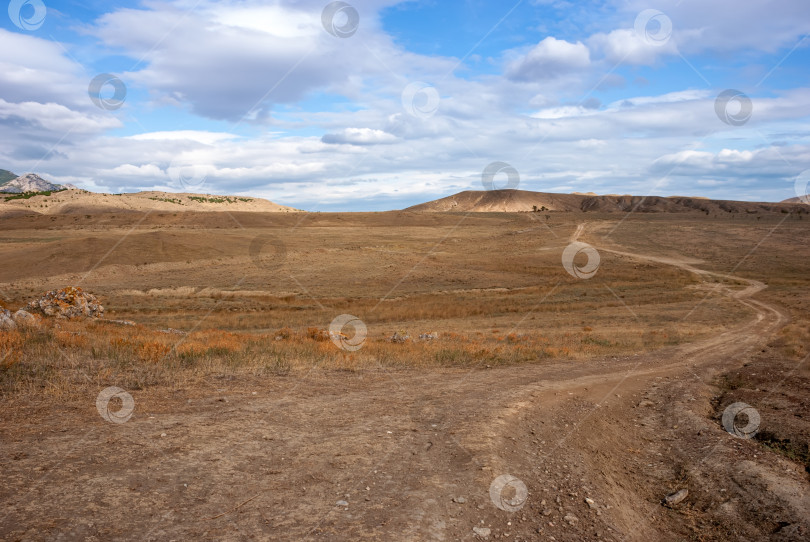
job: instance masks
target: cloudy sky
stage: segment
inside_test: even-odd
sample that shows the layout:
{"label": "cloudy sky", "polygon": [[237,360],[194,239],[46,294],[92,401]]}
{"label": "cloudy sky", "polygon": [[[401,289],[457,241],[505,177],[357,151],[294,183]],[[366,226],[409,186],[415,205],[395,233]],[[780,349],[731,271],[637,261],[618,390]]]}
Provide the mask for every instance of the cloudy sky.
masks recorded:
{"label": "cloudy sky", "polygon": [[[463,191],[483,189],[482,173],[493,161],[509,164],[519,175],[519,188],[535,191],[691,195],[730,199],[776,201],[794,196],[810,165],[810,4],[807,0],[554,1],[353,0],[347,3],[318,0],[180,0],[116,2],[93,0],[12,0],[0,26],[0,167],[104,192],[155,190],[255,195],[296,207],[320,211],[394,209]],[[509,180],[505,169],[494,176],[494,187],[505,186]]]}

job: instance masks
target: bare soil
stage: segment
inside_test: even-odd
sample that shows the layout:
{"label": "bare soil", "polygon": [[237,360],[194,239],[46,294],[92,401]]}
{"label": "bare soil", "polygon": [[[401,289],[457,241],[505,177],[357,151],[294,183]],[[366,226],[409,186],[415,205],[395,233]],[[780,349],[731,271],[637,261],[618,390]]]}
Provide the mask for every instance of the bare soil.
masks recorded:
{"label": "bare soil", "polygon": [[[712,220],[698,215],[679,217],[554,215],[550,221],[515,215],[486,215],[458,225],[458,217],[386,214],[316,216],[308,229],[289,216],[264,226],[239,216],[239,226],[227,225],[227,218],[147,218],[139,228],[155,228],[154,247],[185,231],[174,243],[188,252],[116,251],[128,223],[106,216],[84,226],[71,219],[9,218],[3,236],[19,243],[4,243],[0,255],[23,266],[34,261],[31,246],[42,247],[36,267],[1,267],[0,288],[11,308],[38,289],[77,279],[106,297],[108,309],[164,326],[178,320],[158,310],[172,296],[144,295],[146,288],[190,288],[177,312],[204,313],[219,327],[238,324],[205,305],[204,287],[234,292],[233,308],[246,311],[251,290],[309,299],[308,316],[365,307],[371,338],[401,325],[476,330],[604,325],[610,337],[614,318],[639,335],[690,324],[703,329],[670,344],[615,344],[615,353],[505,365],[392,367],[380,362],[345,371],[312,366],[282,377],[220,370],[193,386],[154,385],[131,391],[136,411],[126,424],[107,423],[96,412],[96,393],[118,382],[94,378],[72,391],[5,392],[0,423],[0,537],[5,540],[801,540],[810,538],[810,481],[803,452],[808,433],[807,221],[778,216],[764,220]],[[533,283],[548,286],[525,294],[533,299],[517,312],[414,315],[407,301],[431,295],[464,304],[464,295],[482,296],[490,304],[514,289],[531,288]],[[253,235],[285,231],[285,257],[268,282],[246,272],[233,278]],[[554,273],[564,246],[577,239],[596,246],[603,259],[598,274],[587,282]],[[744,439],[728,433],[719,421],[726,406],[746,401],[762,415],[758,438]],[[489,493],[494,480],[505,473],[520,479],[528,493],[512,511],[500,509]],[[370,299],[396,298],[408,315],[399,321],[376,319]],[[538,310],[555,281],[562,290],[553,311]],[[667,507],[662,500],[683,488],[689,492],[684,502]],[[260,311],[248,313],[270,329],[280,322]],[[96,248],[83,252],[88,237],[98,237]],[[59,251],[73,241],[80,256]],[[224,260],[209,257],[217,249]]]}

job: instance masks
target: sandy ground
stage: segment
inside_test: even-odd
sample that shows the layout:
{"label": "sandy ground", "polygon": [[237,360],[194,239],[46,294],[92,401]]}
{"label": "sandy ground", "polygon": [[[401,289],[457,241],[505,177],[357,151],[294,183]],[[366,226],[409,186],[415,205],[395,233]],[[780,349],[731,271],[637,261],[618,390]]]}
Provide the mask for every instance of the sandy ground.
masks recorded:
{"label": "sandy ground", "polygon": [[[754,297],[766,286],[755,279],[704,270],[694,259],[628,250],[611,241],[599,244],[603,225],[583,223],[576,231],[602,252],[678,267],[704,279],[731,278],[747,287],[710,286],[755,315],[723,333],[697,342],[647,353],[578,363],[551,361],[536,365],[470,370],[328,372],[315,369],[303,378],[253,379],[247,378],[212,381],[209,388],[133,392],[136,413],[124,424],[106,423],[92,403],[58,405],[35,401],[0,425],[2,475],[0,537],[5,540],[691,540],[806,540],[810,535],[810,485],[803,467],[724,430],[714,412],[712,380],[721,372],[741,365],[755,352],[761,352],[788,319],[783,309]],[[661,500],[682,488],[690,491],[684,503],[667,508]],[[492,486],[502,474],[517,478],[502,492]]]}

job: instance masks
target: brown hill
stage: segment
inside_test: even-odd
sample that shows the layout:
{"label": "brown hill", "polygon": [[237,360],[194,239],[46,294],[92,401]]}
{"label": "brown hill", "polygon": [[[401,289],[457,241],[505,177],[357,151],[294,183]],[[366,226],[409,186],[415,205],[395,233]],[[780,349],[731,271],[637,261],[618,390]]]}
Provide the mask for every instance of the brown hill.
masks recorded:
{"label": "brown hill", "polygon": [[241,212],[298,212],[299,210],[289,207],[283,206],[262,198],[235,196],[224,196],[207,194],[173,193],[153,191],[122,194],[95,193],[82,190],[66,190],[48,195],[38,195],[28,198],[22,198],[12,195],[4,196],[0,195],[0,216],[11,216],[25,214],[92,214],[116,212],[145,212],[149,211],[170,212],[185,212],[189,211],[206,212],[226,211]]}
{"label": "brown hill", "polygon": [[405,210],[423,212],[521,212],[544,211],[593,212],[642,212],[647,213],[662,212],[666,213],[701,212],[705,214],[724,213],[762,213],[807,212],[805,206],[792,203],[747,202],[723,200],[713,200],[701,197],[609,195],[602,196],[586,194],[557,194],[508,189],[487,191],[466,191],[447,197],[409,207]]}
{"label": "brown hill", "polygon": [[795,197],[783,200],[781,203],[793,203],[806,204],[810,204],[810,199],[807,195],[802,197]]}

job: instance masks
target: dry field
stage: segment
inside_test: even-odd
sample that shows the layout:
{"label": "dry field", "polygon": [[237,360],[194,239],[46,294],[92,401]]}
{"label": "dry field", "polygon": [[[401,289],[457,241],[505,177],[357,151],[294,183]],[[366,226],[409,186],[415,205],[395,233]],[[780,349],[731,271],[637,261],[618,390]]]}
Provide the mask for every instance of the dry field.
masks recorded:
{"label": "dry field", "polygon": [[[652,540],[803,540],[810,536],[810,347],[808,218],[793,214],[721,217],[694,214],[498,213],[152,213],[11,216],[0,220],[0,302],[14,310],[46,291],[75,284],[99,297],[110,320],[133,320],[135,327],[106,321],[44,321],[41,329],[0,332],[0,469],[0,538],[8,540]],[[590,279],[576,278],[562,266],[564,248],[576,240],[591,244],[599,254],[599,268]],[[134,412],[124,424],[107,422],[96,408],[98,394],[113,385],[133,397]],[[761,417],[753,439],[731,435],[720,422],[724,411],[735,402],[748,403]],[[368,333],[357,349],[340,348],[329,336],[330,323],[344,313],[363,321]],[[690,490],[684,502],[665,506],[661,500],[681,489]],[[493,490],[504,473],[516,477],[505,493]],[[114,398],[111,411],[126,405]]]}

